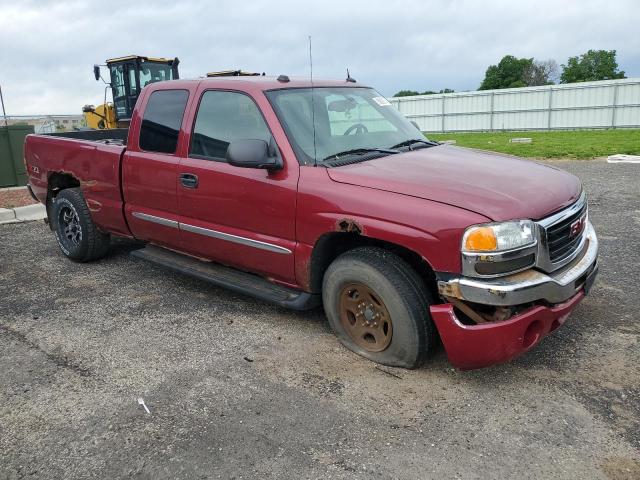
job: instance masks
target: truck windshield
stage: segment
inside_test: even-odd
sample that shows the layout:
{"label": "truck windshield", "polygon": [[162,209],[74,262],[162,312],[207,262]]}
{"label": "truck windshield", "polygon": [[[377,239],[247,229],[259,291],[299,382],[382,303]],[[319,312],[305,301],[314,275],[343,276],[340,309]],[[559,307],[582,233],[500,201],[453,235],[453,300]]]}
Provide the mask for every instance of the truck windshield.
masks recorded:
{"label": "truck windshield", "polygon": [[358,87],[317,87],[315,88],[295,88],[270,91],[266,93],[301,163],[306,164],[319,164],[328,159],[336,156],[354,154],[367,151],[378,151],[380,155],[389,154],[391,148],[400,144],[412,144],[411,140],[425,141],[425,136],[382,96],[373,89]]}

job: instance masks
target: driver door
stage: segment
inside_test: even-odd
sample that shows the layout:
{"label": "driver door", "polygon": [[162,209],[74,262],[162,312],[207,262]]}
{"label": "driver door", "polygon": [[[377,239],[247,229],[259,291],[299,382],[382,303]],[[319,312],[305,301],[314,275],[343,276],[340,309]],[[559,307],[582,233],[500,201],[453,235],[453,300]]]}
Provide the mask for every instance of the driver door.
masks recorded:
{"label": "driver door", "polygon": [[265,98],[254,99],[242,91],[199,90],[200,99],[195,116],[188,152],[181,158],[179,168],[178,201],[182,250],[193,255],[209,259],[244,270],[267,275],[283,282],[294,284],[295,214],[299,167],[297,161],[284,159],[284,168],[276,171],[232,166],[226,162],[226,151],[230,142],[240,139],[259,139],[270,141],[272,134],[257,102],[262,102],[262,108],[269,108]]}

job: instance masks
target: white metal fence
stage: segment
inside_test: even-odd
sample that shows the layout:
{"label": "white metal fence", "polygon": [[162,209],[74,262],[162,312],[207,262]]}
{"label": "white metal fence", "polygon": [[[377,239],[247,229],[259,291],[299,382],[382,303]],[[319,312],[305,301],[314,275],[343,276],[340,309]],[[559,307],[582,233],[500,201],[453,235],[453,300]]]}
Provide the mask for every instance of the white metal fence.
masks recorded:
{"label": "white metal fence", "polygon": [[545,130],[595,128],[619,128],[640,127],[640,78],[509,89],[477,91],[392,98],[388,99],[408,118],[416,122],[422,131],[433,132],[516,130]]}

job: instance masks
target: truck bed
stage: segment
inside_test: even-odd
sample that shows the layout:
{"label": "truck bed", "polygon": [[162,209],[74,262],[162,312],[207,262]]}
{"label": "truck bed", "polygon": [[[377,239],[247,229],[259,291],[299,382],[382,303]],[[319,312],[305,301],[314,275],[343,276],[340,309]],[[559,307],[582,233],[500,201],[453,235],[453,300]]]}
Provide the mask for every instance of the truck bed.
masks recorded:
{"label": "truck bed", "polygon": [[44,134],[46,136],[56,137],[80,140],[109,144],[122,145],[126,145],[128,134],[128,128],[119,128],[121,129],[101,130],[82,130],[67,132]]}
{"label": "truck bed", "polygon": [[86,200],[94,221],[102,230],[130,236],[123,214],[123,201],[121,187],[121,166],[128,129],[107,130],[80,131],[40,135],[30,135],[26,137],[24,151],[26,167],[29,175],[29,183],[35,195],[42,203],[46,204],[50,188],[56,188],[56,182],[66,182],[64,186],[79,186]]}

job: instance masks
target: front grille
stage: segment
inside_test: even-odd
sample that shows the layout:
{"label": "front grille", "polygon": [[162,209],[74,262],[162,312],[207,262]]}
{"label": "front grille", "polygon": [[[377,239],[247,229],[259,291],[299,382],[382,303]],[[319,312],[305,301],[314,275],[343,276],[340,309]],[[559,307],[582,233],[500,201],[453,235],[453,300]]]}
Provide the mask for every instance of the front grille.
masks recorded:
{"label": "front grille", "polygon": [[[570,216],[546,227],[545,230],[549,259],[552,263],[559,262],[573,254],[579,246],[583,237],[586,224],[587,203],[585,202],[581,208]],[[581,219],[583,220],[579,226],[579,230],[575,231],[575,223]]]}

